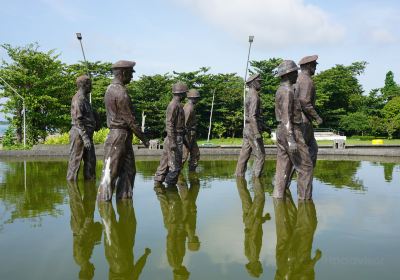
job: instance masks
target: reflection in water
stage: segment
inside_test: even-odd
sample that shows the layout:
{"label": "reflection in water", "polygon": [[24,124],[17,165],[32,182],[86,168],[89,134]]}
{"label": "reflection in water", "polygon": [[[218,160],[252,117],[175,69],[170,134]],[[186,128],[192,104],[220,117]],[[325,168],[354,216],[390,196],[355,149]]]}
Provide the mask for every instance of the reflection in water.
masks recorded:
{"label": "reflection in water", "polygon": [[315,265],[322,255],[321,251],[317,248],[314,258],[311,257],[312,246],[314,235],[317,225],[317,220],[315,207],[313,201],[299,201],[297,210],[289,191],[287,190],[286,199],[274,199],[274,205],[276,225],[277,244],[276,247],[276,272],[275,279],[315,279],[315,274],[314,269]]}
{"label": "reflection in water", "polygon": [[189,176],[189,182],[190,186],[189,188],[183,175],[180,175],[178,182],[179,192],[177,187],[172,187],[164,188],[164,186],[160,186],[155,189],[160,205],[163,217],[164,225],[167,231],[166,246],[168,262],[173,271],[174,279],[189,279],[190,273],[182,263],[186,252],[185,242],[187,237],[187,245],[189,250],[194,251],[198,251],[200,247],[200,242],[196,232],[197,208],[196,201],[200,188],[200,183],[196,173],[190,171]]}
{"label": "reflection in water", "polygon": [[102,233],[102,228],[100,222],[94,222],[94,216],[96,193],[96,187],[95,182],[84,182],[83,197],[76,182],[68,182],[69,202],[70,202],[71,216],[70,224],[73,235],[73,256],[76,263],[80,266],[79,279],[93,279],[95,267],[90,261],[94,246],[100,242]]}
{"label": "reflection in water", "polygon": [[346,187],[355,190],[365,191],[363,181],[356,177],[356,174],[359,169],[361,165],[361,161],[330,161],[322,160],[317,162],[316,168],[314,170],[314,178],[316,178],[322,182],[329,184],[337,188],[341,188]]}
{"label": "reflection in water", "polygon": [[146,263],[148,255],[152,252],[149,248],[146,248],[144,253],[135,264],[133,252],[134,247],[136,230],[136,224],[137,226],[132,200],[126,199],[117,202],[117,209],[119,220],[116,217],[113,205],[111,202],[100,202],[98,204],[100,215],[102,219],[105,233],[104,236],[104,243],[106,259],[109,265],[109,279],[138,279]]}
{"label": "reflection in water", "polygon": [[396,165],[396,163],[392,163],[388,162],[390,163],[380,163],[383,165],[384,171],[384,177],[386,182],[390,182],[392,181],[394,168]]}
{"label": "reflection in water", "polygon": [[254,196],[253,201],[248,189],[246,180],[242,177],[238,177],[236,178],[238,192],[242,203],[243,217],[245,240],[244,239],[245,254],[249,262],[246,264],[246,268],[249,274],[254,277],[259,277],[264,272],[259,258],[262,245],[263,231],[262,226],[265,221],[270,219],[270,213],[263,214],[265,202],[265,194],[263,186],[259,178],[254,178],[253,184]]}

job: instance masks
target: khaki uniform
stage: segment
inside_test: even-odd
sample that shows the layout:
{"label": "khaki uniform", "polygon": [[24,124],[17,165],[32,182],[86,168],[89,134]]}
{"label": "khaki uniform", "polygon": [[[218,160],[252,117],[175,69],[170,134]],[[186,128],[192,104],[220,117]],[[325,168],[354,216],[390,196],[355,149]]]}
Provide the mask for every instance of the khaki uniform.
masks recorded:
{"label": "khaki uniform", "polygon": [[[261,130],[262,126],[260,116],[261,118],[260,98],[258,92],[251,88],[246,98],[245,107],[246,105],[246,118],[245,120],[246,124],[245,128],[243,132],[243,142],[240,154],[236,168],[236,176],[244,177],[247,167],[247,163],[253,151],[255,157],[255,161],[253,171],[255,177],[260,177],[262,172],[265,160],[265,150],[263,141],[261,137]],[[257,135],[260,138],[256,138]]]}
{"label": "khaki uniform", "polygon": [[104,246],[105,254],[109,267],[109,279],[139,279],[141,273],[146,263],[150,250],[146,248],[143,255],[135,262],[133,253],[134,249],[136,229],[137,224],[132,201],[131,200],[117,201],[117,209],[119,220],[117,220],[113,206],[111,203],[99,202],[99,211],[104,227]]}
{"label": "khaki uniform", "polygon": [[166,131],[167,135],[164,141],[163,149],[163,153],[161,157],[160,163],[157,169],[154,180],[158,182],[165,182],[169,185],[174,185],[177,183],[182,165],[183,142],[185,117],[183,107],[179,101],[174,98],[168,105],[166,113]]}
{"label": "khaki uniform", "polygon": [[184,109],[185,119],[186,136],[187,142],[188,147],[184,146],[183,149],[183,165],[189,157],[189,171],[195,171],[199,161],[200,157],[200,152],[197,143],[196,130],[197,132],[197,123],[196,114],[194,108],[194,104],[188,101],[183,108]]}
{"label": "khaki uniform", "polygon": [[[298,195],[299,199],[311,199],[312,193],[312,187],[313,167],[308,148],[304,140],[301,128],[302,119],[301,112],[301,106],[297,97],[295,99],[295,93],[292,85],[288,83],[284,83],[278,88],[275,99],[275,107],[276,119],[279,123],[277,130],[277,159],[275,185],[273,196],[277,198],[281,198],[285,195],[285,190],[293,168],[298,172]],[[297,152],[293,153],[289,151],[289,145],[297,143]]]}
{"label": "khaki uniform", "polygon": [[[72,126],[70,132],[70,155],[67,174],[67,180],[72,181],[76,181],[77,179],[81,161],[83,158],[84,164],[84,179],[95,179],[96,158],[93,140],[93,135],[96,125],[96,119],[90,103],[84,95],[78,91],[72,98],[71,107],[71,112]],[[90,141],[91,145],[90,150],[84,147],[84,141]]]}
{"label": "khaki uniform", "polygon": [[135,119],[131,100],[127,93],[125,86],[114,81],[107,89],[106,93],[104,98],[107,116],[107,125],[110,131],[105,142],[104,151],[105,151],[104,164],[101,182],[99,188],[98,198],[101,200],[111,200],[114,189],[116,188],[116,195],[117,199],[132,198],[132,191],[136,172],[135,161],[132,145],[132,139],[133,133],[144,142],[146,141],[144,134],[141,131]]}
{"label": "khaki uniform", "polygon": [[319,116],[315,109],[316,93],[315,87],[313,81],[309,75],[305,73],[301,72],[298,77],[296,87],[296,92],[299,99],[302,110],[302,125],[301,125],[305,142],[309,148],[309,152],[314,166],[315,168],[317,158],[318,150],[318,146],[314,136],[314,132],[312,122],[312,120],[318,120]]}

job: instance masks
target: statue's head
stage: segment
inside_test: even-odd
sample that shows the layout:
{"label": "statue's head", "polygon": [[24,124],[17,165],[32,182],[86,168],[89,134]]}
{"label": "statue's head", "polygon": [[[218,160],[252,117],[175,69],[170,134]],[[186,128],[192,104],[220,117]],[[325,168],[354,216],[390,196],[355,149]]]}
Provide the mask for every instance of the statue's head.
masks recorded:
{"label": "statue's head", "polygon": [[90,78],[86,75],[81,75],[83,76],[79,76],[76,81],[77,87],[79,89],[84,89],[82,90],[86,93],[89,93],[92,89],[92,83]]}
{"label": "statue's head", "polygon": [[285,60],[278,66],[277,75],[277,76],[281,78],[281,80],[286,81],[284,80],[289,81],[293,84],[297,82],[296,81],[298,76],[298,69],[299,69],[294,61],[290,60]]}
{"label": "statue's head", "polygon": [[190,89],[187,93],[187,95],[186,95],[189,100],[194,104],[196,104],[198,101],[200,97],[200,94],[198,90],[194,89]]}
{"label": "statue's head", "polygon": [[175,96],[179,96],[182,100],[185,97],[187,92],[188,92],[188,88],[186,84],[180,81],[179,81],[173,85],[172,88],[172,92]]}
{"label": "statue's head", "polygon": [[299,62],[300,67],[302,71],[307,71],[312,75],[316,74],[315,73],[318,62],[317,63],[318,55],[313,55],[311,56],[307,56],[302,58]]}
{"label": "statue's head", "polygon": [[121,60],[119,61],[118,61],[112,65],[112,70],[114,77],[120,81],[124,84],[128,84],[131,80],[135,71],[133,68],[135,66],[136,62],[133,61]]}
{"label": "statue's head", "polygon": [[258,91],[259,90],[261,89],[261,77],[259,73],[257,73],[252,75],[247,79],[246,84],[248,87],[253,88]]}

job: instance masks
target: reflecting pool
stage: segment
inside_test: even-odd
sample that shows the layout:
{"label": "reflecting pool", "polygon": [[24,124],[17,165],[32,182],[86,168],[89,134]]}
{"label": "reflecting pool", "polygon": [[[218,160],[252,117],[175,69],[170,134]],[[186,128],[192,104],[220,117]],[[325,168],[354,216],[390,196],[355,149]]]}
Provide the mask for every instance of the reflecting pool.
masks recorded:
{"label": "reflecting pool", "polygon": [[[158,164],[158,158],[138,158],[136,163],[137,171],[133,200],[101,204],[95,201],[98,182],[85,182],[81,179],[75,184],[67,184],[65,177],[68,163],[65,159],[18,161],[0,160],[0,279],[254,279],[400,279],[400,158],[377,162],[370,160],[319,160],[314,175],[314,202],[297,202],[296,181],[292,182],[287,200],[275,200],[271,197],[275,171],[275,160],[267,159],[262,179],[254,180],[251,175],[251,161],[246,180],[237,179],[233,176],[236,163],[235,158],[206,159],[201,162],[197,173],[190,173],[185,169],[175,188],[153,190],[153,176]],[[100,178],[102,162],[98,161],[96,178]]]}

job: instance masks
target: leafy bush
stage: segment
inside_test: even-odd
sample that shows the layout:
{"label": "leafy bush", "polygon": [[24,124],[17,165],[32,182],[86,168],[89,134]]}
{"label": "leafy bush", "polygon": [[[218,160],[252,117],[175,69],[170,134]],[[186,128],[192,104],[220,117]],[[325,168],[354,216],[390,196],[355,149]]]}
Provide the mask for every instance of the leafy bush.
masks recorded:
{"label": "leafy bush", "polygon": [[51,135],[47,137],[44,143],[44,144],[53,145],[58,145],[69,144],[69,134],[67,131],[66,133],[55,135]]}
{"label": "leafy bush", "polygon": [[93,140],[94,144],[103,144],[105,141],[109,132],[109,129],[107,128],[103,128],[98,131],[95,132],[93,136]]}
{"label": "leafy bush", "polygon": [[[69,132],[65,133],[56,135],[48,136],[45,141],[44,144],[53,145],[62,145],[69,144]],[[94,132],[93,139],[94,144],[103,144],[106,140],[109,130],[108,128],[103,128],[98,131]],[[136,145],[140,144],[140,141],[134,134],[132,142],[135,146]],[[4,146],[4,141],[3,144]]]}
{"label": "leafy bush", "polygon": [[11,125],[9,125],[6,130],[3,137],[2,142],[3,146],[6,147],[14,146],[16,144],[15,133],[15,128]]}
{"label": "leafy bush", "polygon": [[271,138],[270,134],[268,132],[264,131],[262,134],[262,138],[263,138],[264,145],[273,145],[274,143]]}

